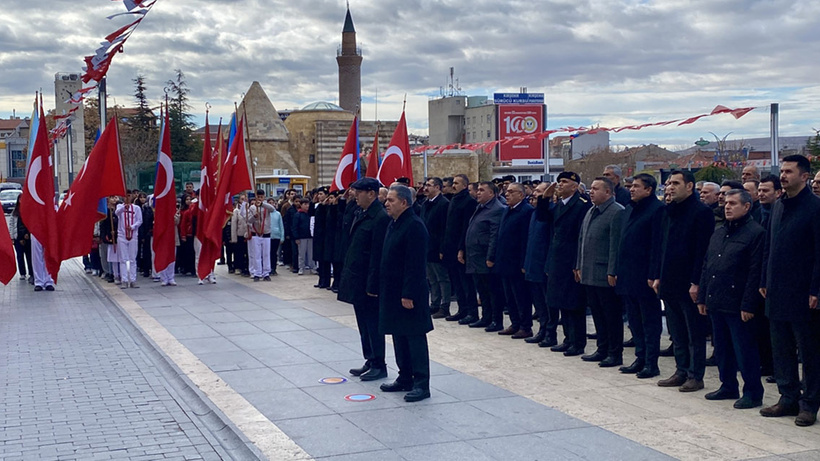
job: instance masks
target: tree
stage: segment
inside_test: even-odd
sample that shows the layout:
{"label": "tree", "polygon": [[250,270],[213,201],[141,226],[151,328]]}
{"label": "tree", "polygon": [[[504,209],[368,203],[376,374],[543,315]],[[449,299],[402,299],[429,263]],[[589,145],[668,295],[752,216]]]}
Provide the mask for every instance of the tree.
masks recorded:
{"label": "tree", "polygon": [[167,81],[169,92],[169,100],[168,104],[171,147],[175,161],[201,161],[202,141],[195,136],[196,125],[191,121],[194,117],[189,111],[191,107],[188,101],[189,90],[182,71],[177,69],[175,78]]}
{"label": "tree", "polygon": [[702,181],[713,182],[719,184],[726,179],[736,179],[737,175],[734,171],[728,168],[714,165],[711,165],[701,169],[694,174],[696,181]]}
{"label": "tree", "polygon": [[85,150],[85,157],[87,158],[93,147],[96,137],[97,132],[100,126],[99,109],[99,98],[86,98],[83,107],[84,130]]}

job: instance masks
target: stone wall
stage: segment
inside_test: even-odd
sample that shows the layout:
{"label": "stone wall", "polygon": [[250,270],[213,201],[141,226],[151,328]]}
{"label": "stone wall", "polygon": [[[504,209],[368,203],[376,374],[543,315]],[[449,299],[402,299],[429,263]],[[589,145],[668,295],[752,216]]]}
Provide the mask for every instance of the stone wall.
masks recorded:
{"label": "stone wall", "polygon": [[[479,160],[477,154],[471,151],[459,151],[455,152],[445,152],[438,155],[428,154],[428,177],[449,177],[459,174],[466,174],[472,183],[479,180]],[[414,181],[417,183],[424,180],[424,161],[422,155],[414,155],[412,158]]]}

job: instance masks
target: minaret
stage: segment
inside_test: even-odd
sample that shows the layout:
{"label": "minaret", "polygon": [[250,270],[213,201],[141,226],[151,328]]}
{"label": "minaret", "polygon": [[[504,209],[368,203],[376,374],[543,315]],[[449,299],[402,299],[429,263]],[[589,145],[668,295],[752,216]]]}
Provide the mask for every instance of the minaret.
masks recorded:
{"label": "minaret", "polygon": [[359,109],[361,102],[361,67],[362,57],[360,48],[356,45],[356,33],[348,6],[342,34],[342,42],[337,52],[337,60],[339,71],[339,105],[344,109],[356,113]]}

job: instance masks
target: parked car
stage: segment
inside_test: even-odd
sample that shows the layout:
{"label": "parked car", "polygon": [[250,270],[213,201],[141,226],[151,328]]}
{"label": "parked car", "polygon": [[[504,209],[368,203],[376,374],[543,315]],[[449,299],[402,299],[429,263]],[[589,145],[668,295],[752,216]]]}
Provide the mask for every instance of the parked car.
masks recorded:
{"label": "parked car", "polygon": [[21,184],[13,182],[0,182],[0,191],[11,189],[17,190],[21,190],[23,189]]}
{"label": "parked car", "polygon": [[22,190],[14,189],[8,189],[0,191],[0,204],[1,202],[4,213],[10,213],[13,209],[16,203],[18,196],[22,195]]}

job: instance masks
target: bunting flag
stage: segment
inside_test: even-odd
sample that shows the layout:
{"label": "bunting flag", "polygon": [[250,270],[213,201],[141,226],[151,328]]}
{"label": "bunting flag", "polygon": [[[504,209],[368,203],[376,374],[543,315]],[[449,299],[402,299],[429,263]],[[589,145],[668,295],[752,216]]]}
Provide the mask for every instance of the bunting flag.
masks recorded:
{"label": "bunting flag", "polygon": [[401,116],[397,127],[385,153],[379,171],[377,179],[385,186],[388,186],[401,177],[409,178],[411,185],[414,184],[413,179],[412,167],[410,155],[409,140],[405,116],[404,111]]}
{"label": "bunting flag", "polygon": [[234,138],[217,182],[217,191],[215,195],[213,204],[204,216],[202,231],[200,235],[202,246],[197,270],[198,278],[203,279],[212,272],[215,261],[220,258],[222,242],[222,230],[232,210],[232,196],[252,188],[250,177],[243,133],[244,119],[240,119],[235,132],[237,134]]}
{"label": "bunting flag", "polygon": [[709,114],[702,114],[684,119],[677,119],[658,122],[609,128],[603,127],[575,127],[569,126],[551,130],[547,130],[522,136],[475,144],[429,145],[421,145],[413,149],[411,153],[415,154],[427,151],[433,151],[434,155],[440,154],[446,150],[457,148],[477,151],[482,150],[487,152],[500,144],[519,143],[529,139],[543,140],[556,133],[587,133],[591,134],[604,131],[609,131],[617,133],[627,130],[641,130],[645,128],[673,125],[679,126],[691,124],[703,118],[726,113],[731,114],[735,119],[739,119],[748,113],[761,107],[745,107],[733,109],[718,104]]}
{"label": "bunting flag", "polygon": [[20,203],[20,216],[30,232],[43,246],[46,269],[56,283],[60,266],[59,251],[59,233],[54,202],[55,197],[53,172],[48,138],[41,98],[40,97],[37,128],[33,133],[34,141],[31,148],[30,161],[27,167],[26,177]]}
{"label": "bunting flag", "polygon": [[359,149],[358,117],[354,117],[334,177],[330,189],[331,192],[346,189],[359,178],[359,160],[360,156]]}
{"label": "bunting flag", "polygon": [[380,165],[381,161],[379,150],[379,131],[377,126],[377,130],[375,135],[372,149],[368,159],[366,171],[366,177],[374,178],[374,179],[378,177],[378,172]]}
{"label": "bunting flag", "polygon": [[154,194],[155,209],[154,214],[154,224],[152,244],[152,249],[154,253],[154,272],[160,272],[166,269],[176,259],[175,242],[175,228],[174,217],[176,213],[176,194],[172,156],[170,145],[169,116],[166,103],[164,118],[161,110],[160,116],[162,120],[155,179]]}
{"label": "bunting flag", "polygon": [[92,248],[94,224],[106,217],[106,210],[100,213],[98,203],[111,195],[123,196],[126,192],[118,133],[117,117],[112,117],[102,135],[95,144],[70,188],[57,214],[57,221],[60,231],[59,260],[63,261],[88,254]]}
{"label": "bunting flag", "polygon": [[8,226],[4,225],[0,225],[0,253],[0,282],[6,285],[12,280],[16,272],[16,260],[12,237],[9,232]]}

